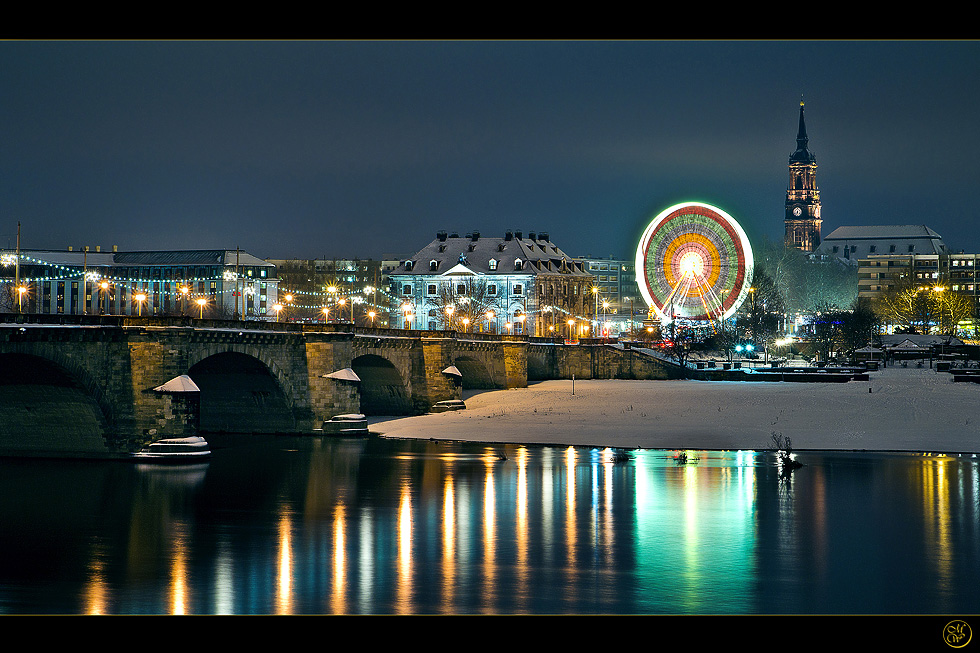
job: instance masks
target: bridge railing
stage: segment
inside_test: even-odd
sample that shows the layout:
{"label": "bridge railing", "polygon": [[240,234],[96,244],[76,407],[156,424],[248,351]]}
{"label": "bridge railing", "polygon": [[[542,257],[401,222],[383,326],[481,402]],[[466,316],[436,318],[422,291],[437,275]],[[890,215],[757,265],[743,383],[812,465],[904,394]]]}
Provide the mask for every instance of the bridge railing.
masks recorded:
{"label": "bridge railing", "polygon": [[354,326],[347,324],[325,324],[290,322],[278,322],[267,320],[200,319],[192,316],[127,316],[122,315],[32,314],[0,313],[0,323],[76,326],[181,328],[257,330],[298,333],[352,333],[356,335],[379,337],[436,338],[498,342],[526,342],[533,341],[561,342],[560,338],[535,338],[523,335],[476,332],[462,332],[455,330],[412,330],[393,328]]}

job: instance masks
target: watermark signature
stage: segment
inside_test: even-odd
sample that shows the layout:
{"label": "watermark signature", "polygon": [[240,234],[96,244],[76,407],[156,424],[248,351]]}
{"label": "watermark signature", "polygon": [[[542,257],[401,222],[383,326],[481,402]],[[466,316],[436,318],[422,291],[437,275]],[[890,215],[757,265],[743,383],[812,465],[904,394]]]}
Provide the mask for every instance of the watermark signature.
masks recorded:
{"label": "watermark signature", "polygon": [[946,644],[953,648],[963,648],[972,640],[972,630],[966,622],[961,620],[953,620],[946,625],[943,631],[943,637]]}

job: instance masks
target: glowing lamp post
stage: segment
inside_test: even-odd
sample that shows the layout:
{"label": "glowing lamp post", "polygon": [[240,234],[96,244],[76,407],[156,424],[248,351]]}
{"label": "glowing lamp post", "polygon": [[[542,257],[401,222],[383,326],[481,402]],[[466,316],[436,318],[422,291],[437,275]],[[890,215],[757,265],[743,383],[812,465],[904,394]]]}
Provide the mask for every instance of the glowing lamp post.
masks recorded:
{"label": "glowing lamp post", "polygon": [[108,306],[108,292],[110,284],[107,280],[102,280],[99,284],[101,294],[105,299],[104,305],[100,300],[100,304],[102,307],[100,311],[104,315]]}
{"label": "glowing lamp post", "polygon": [[141,311],[143,303],[147,300],[147,295],[143,293],[139,293],[134,296],[134,300],[138,303],[138,316],[141,317]]}
{"label": "glowing lamp post", "polygon": [[187,285],[182,285],[179,290],[181,299],[181,307],[182,317],[185,313],[186,309],[186,304],[189,298],[190,289]]}
{"label": "glowing lamp post", "polygon": [[445,312],[447,316],[447,326],[452,330],[452,319],[454,312],[454,306],[450,305],[445,307]]}
{"label": "glowing lamp post", "polygon": [[520,328],[520,333],[525,334],[524,327],[526,319],[526,314],[522,314],[515,317],[516,320]]}
{"label": "glowing lamp post", "polygon": [[276,314],[276,321],[279,322],[280,320],[280,314],[284,307],[282,303],[278,303],[274,305],[273,310],[275,310]]}
{"label": "glowing lamp post", "polygon": [[329,307],[325,307],[321,310],[324,315],[324,324],[327,324],[329,319]]}
{"label": "glowing lamp post", "polygon": [[488,310],[485,315],[487,319],[487,331],[491,333],[491,325],[494,319],[495,315],[493,311]]}
{"label": "glowing lamp post", "polygon": [[372,310],[368,312],[368,316],[370,320],[370,324],[373,329],[374,326],[374,320],[376,316],[376,312]]}
{"label": "glowing lamp post", "polygon": [[569,328],[569,340],[573,339],[573,335],[574,331],[573,330],[575,325],[575,321],[574,319],[570,319],[566,322]]}
{"label": "glowing lamp post", "polygon": [[207,303],[207,300],[203,298],[197,298],[196,303],[199,307],[200,310],[199,319],[203,319],[203,312],[204,308]]}
{"label": "glowing lamp post", "polygon": [[467,317],[462,320],[464,328],[464,333],[468,332],[468,327],[470,323],[470,319]]}

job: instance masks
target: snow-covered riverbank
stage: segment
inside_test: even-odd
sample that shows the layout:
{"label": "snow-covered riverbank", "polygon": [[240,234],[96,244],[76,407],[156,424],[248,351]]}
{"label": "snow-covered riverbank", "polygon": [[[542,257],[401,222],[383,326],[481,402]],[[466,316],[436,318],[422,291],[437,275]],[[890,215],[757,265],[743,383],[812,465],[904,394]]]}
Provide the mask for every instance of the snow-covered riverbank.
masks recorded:
{"label": "snow-covered riverbank", "polygon": [[677,449],[761,449],[770,446],[773,431],[791,439],[795,449],[821,449],[936,452],[980,452],[980,384],[952,382],[950,375],[912,366],[894,367],[871,373],[871,382],[825,383],[585,380],[569,381],[545,381],[524,389],[464,392],[467,410],[414,417],[372,420],[371,430],[387,437],[439,439],[494,442]]}

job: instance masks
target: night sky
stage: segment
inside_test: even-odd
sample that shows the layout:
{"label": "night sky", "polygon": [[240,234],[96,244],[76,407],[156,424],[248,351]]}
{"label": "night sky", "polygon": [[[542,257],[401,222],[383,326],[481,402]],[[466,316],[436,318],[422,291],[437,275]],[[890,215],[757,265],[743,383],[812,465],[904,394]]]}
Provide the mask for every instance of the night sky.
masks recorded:
{"label": "night sky", "polygon": [[22,222],[22,248],[112,247],[127,249],[242,248],[262,258],[401,258],[418,251],[441,230],[500,235],[506,230],[547,231],[558,246],[573,256],[630,256],[648,219],[671,204],[691,200],[713,202],[740,221],[755,245],[763,236],[781,241],[788,157],[795,148],[801,94],[823,202],[824,236],[840,225],[925,224],[938,231],[953,250],[980,251],[977,205],[980,128],[980,42],[33,42],[0,42],[0,247],[14,247],[17,221]]}

